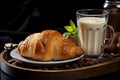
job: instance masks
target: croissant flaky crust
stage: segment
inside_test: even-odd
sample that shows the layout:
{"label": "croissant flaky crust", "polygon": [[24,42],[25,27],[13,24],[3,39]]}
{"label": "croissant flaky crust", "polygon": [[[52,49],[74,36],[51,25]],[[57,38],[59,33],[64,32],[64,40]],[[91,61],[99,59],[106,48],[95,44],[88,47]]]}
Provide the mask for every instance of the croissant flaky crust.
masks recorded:
{"label": "croissant flaky crust", "polygon": [[20,42],[18,46],[18,52],[19,52],[21,56],[33,59],[34,60],[45,61],[60,60],[65,60],[81,56],[83,53],[84,55],[84,50],[76,45],[75,43],[70,40],[63,37],[61,33],[55,30],[45,30],[40,33],[34,33],[28,36],[25,40]]}

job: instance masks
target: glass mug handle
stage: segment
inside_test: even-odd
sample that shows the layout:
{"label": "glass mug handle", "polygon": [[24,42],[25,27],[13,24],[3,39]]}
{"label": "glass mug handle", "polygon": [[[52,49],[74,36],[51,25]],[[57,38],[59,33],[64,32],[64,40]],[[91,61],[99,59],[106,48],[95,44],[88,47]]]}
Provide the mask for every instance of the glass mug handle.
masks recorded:
{"label": "glass mug handle", "polygon": [[[104,42],[104,46],[107,47],[113,43],[114,32],[114,28],[110,25],[105,25],[106,35],[105,33],[106,36],[104,37],[108,39],[107,40],[107,42]],[[109,28],[108,32],[107,29],[107,28]],[[108,36],[109,38],[106,37]]]}

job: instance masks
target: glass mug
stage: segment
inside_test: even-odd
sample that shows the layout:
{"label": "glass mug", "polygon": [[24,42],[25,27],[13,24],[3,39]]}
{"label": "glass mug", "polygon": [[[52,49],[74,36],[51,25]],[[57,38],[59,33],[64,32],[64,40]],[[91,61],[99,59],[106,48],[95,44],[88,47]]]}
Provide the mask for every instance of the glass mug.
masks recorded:
{"label": "glass mug", "polygon": [[82,9],[77,11],[76,12],[77,23],[78,31],[78,45],[84,49],[86,55],[88,56],[95,57],[100,56],[103,52],[104,54],[104,49],[105,43],[106,31],[108,27],[110,30],[110,38],[108,42],[110,43],[105,45],[107,45],[111,44],[113,40],[111,39],[113,39],[113,35],[114,31],[113,27],[109,25],[107,25],[108,19],[108,12],[106,10],[98,9]]}

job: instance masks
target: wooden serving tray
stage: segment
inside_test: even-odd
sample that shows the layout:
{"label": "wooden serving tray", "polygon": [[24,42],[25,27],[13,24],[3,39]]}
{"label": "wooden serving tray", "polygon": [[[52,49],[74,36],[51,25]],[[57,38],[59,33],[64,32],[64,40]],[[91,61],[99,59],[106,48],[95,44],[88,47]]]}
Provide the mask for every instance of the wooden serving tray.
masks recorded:
{"label": "wooden serving tray", "polygon": [[[24,80],[26,77],[26,80],[34,80],[32,79],[37,80],[37,79],[50,80],[75,80],[89,78],[98,76],[110,73],[115,72],[119,70],[120,70],[120,57],[117,57],[113,59],[112,60],[97,64],[89,66],[82,67],[78,67],[71,69],[62,69],[58,70],[60,69],[57,70],[53,69],[55,70],[50,69],[52,70],[43,69],[45,70],[42,69],[30,67],[19,66],[15,64],[12,63],[12,61],[10,63],[10,59],[11,61],[12,59],[10,56],[8,51],[6,50],[4,50],[1,54],[1,70],[11,76],[17,77],[19,78],[20,76],[20,78],[24,77]],[[14,61],[18,62],[17,61],[17,60],[13,60]]]}

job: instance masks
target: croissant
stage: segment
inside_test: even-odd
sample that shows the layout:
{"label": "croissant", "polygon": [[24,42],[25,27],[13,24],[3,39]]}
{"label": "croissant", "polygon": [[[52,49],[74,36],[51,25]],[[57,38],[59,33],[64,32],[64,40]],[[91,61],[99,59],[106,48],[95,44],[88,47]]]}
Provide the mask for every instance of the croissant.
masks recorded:
{"label": "croissant", "polygon": [[21,41],[18,45],[18,52],[19,52],[21,56],[28,58],[30,58],[34,60],[45,61],[60,60],[65,60],[81,56],[83,53],[84,55],[84,50],[76,45],[75,43],[70,40],[63,37],[61,33],[55,30],[45,30],[40,33],[34,33],[29,35],[25,40]]}

